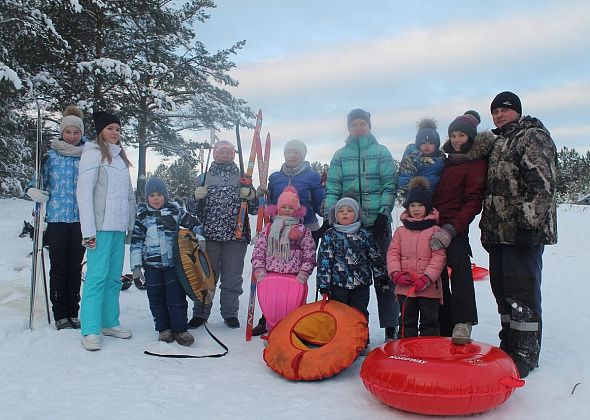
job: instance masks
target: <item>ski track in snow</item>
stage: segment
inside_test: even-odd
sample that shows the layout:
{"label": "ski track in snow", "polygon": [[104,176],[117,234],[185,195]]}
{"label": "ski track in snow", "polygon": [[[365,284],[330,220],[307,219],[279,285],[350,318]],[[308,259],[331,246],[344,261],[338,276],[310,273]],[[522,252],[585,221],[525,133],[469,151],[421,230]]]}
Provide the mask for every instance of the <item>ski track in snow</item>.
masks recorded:
{"label": "ski track in snow", "polygon": [[[358,375],[363,358],[358,359],[338,376],[318,382],[290,382],[271,371],[262,360],[263,342],[255,336],[249,344],[244,340],[250,269],[250,246],[244,273],[244,293],[240,300],[240,330],[226,328],[220,315],[217,295],[208,327],[231,349],[227,356],[217,359],[167,359],[144,355],[146,349],[184,351],[200,354],[216,353],[222,350],[208,335],[203,327],[193,331],[197,341],[189,350],[173,344],[158,343],[145,292],[133,287],[121,293],[121,323],[133,330],[133,338],[127,341],[104,336],[100,352],[88,352],[81,347],[79,331],[70,330],[57,331],[47,323],[42,288],[38,290],[34,331],[27,330],[30,280],[30,239],[18,237],[24,219],[29,220],[33,203],[23,200],[1,199],[0,206],[3,217],[0,223],[0,354],[2,419],[153,419],[176,418],[217,419],[277,419],[314,418],[346,420],[369,417],[373,420],[423,417],[390,408],[376,400],[364,387]],[[483,419],[522,419],[587,418],[590,407],[590,370],[586,361],[590,340],[586,334],[588,315],[587,245],[590,234],[590,206],[564,206],[559,211],[559,244],[545,248],[543,296],[543,343],[540,368],[529,374],[524,388],[517,389],[504,405],[477,416]],[[497,345],[498,317],[488,281],[477,281],[476,288],[480,324],[472,329],[475,340]],[[373,347],[383,342],[383,331],[378,326],[375,296],[373,291],[370,306],[370,334]],[[477,219],[471,226],[471,239],[475,263],[487,267],[487,255],[480,245]],[[312,274],[308,302],[315,299],[315,278]],[[394,220],[398,220],[400,209],[394,209]],[[255,320],[261,314],[257,306]]]}

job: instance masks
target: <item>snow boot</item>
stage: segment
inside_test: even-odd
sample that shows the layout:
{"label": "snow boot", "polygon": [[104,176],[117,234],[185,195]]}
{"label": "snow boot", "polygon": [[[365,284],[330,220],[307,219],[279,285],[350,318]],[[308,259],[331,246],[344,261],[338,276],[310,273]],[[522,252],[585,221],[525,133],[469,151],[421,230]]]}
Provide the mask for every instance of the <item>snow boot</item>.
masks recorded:
{"label": "snow boot", "polygon": [[511,317],[508,354],[511,356],[517,367],[521,378],[525,378],[529,373],[533,369],[537,366],[540,350],[540,346],[538,337],[539,333],[539,324],[537,316],[531,308],[519,301],[510,298],[506,298],[511,307]]}
{"label": "snow boot", "polygon": [[500,340],[499,348],[509,354],[510,348],[510,314],[500,314],[501,318],[501,326],[502,328],[498,335]]}
{"label": "snow boot", "polygon": [[101,333],[105,336],[111,336],[117,338],[126,339],[131,338],[132,335],[131,331],[125,329],[120,326],[114,326],[116,327],[106,328],[102,328]]}
{"label": "snow boot", "polygon": [[225,324],[230,328],[234,329],[239,328],[240,328],[240,323],[237,317],[230,317],[225,319],[224,320]]}
{"label": "snow boot", "polygon": [[463,345],[467,344],[471,341],[472,323],[458,323],[453,327],[452,340],[453,343],[459,345]]}
{"label": "snow boot", "polygon": [[164,329],[166,330],[159,331],[158,338],[159,341],[162,341],[168,343],[174,341],[173,333],[172,333],[171,329]]}
{"label": "snow boot", "polygon": [[63,318],[55,321],[55,325],[57,330],[70,329],[72,329],[73,328],[70,322],[67,318]]}
{"label": "snow boot", "polygon": [[68,318],[69,321],[72,327],[72,328],[76,329],[80,329],[81,328],[81,324],[79,318],[75,317],[71,317],[73,318]]}
{"label": "snow boot", "polygon": [[194,338],[188,331],[184,331],[182,332],[177,332],[173,333],[174,339],[179,344],[183,346],[189,346],[193,344],[194,342]]}
{"label": "snow boot", "polygon": [[199,327],[205,323],[206,321],[205,319],[198,317],[194,316],[188,323],[188,325],[190,329],[195,329]]}
{"label": "snow boot", "polygon": [[266,320],[264,316],[262,316],[259,320],[257,325],[252,329],[252,336],[259,336],[267,332],[266,324]]}
{"label": "snow boot", "polygon": [[100,350],[100,336],[96,334],[88,334],[90,335],[83,336],[82,339],[82,345],[85,349],[89,351],[93,351]]}

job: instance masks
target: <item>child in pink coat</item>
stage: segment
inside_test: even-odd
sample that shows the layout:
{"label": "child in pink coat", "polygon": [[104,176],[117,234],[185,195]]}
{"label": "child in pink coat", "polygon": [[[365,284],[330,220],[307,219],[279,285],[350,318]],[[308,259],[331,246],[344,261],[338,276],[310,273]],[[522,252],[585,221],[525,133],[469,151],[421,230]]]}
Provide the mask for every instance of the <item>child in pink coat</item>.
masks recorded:
{"label": "child in pink coat", "polygon": [[[303,219],[307,208],[301,206],[296,189],[288,185],[278,198],[276,206],[270,205],[267,210],[273,221],[264,228],[256,239],[252,256],[252,269],[258,282],[265,278],[269,272],[295,275],[300,284],[307,284],[308,279],[316,264],[315,253],[315,244],[310,230],[303,225]],[[273,326],[267,323],[267,328],[270,333]]]}
{"label": "child in pink coat", "polygon": [[400,304],[402,316],[402,338],[421,336],[440,336],[440,328],[438,320],[439,305],[442,301],[442,290],[440,280],[440,274],[446,263],[446,249],[433,251],[430,246],[431,236],[441,228],[437,226],[438,220],[438,211],[432,207],[432,197],[427,180],[423,177],[413,177],[409,184],[409,189],[404,202],[405,211],[401,214],[400,219],[403,225],[397,228],[394,234],[387,253],[387,267],[389,275],[396,285],[395,292]]}

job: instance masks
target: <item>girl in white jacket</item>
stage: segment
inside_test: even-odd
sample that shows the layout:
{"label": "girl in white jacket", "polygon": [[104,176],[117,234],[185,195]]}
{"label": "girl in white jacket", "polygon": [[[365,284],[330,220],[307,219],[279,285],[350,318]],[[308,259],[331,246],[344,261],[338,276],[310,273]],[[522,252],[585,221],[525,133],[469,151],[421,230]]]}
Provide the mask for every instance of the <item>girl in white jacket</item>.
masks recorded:
{"label": "girl in white jacket", "polygon": [[81,157],[77,190],[77,197],[83,241],[81,242],[87,249],[87,274],[84,282],[80,316],[83,347],[88,350],[100,350],[100,334],[120,338],[130,338],[132,332],[121,327],[119,320],[119,294],[121,287],[120,279],[124,261],[124,251],[127,232],[132,232],[136,210],[135,200],[128,168],[131,165],[120,142],[121,127],[120,120],[116,115],[101,111],[93,114],[96,130],[98,134],[96,142],[87,142]]}

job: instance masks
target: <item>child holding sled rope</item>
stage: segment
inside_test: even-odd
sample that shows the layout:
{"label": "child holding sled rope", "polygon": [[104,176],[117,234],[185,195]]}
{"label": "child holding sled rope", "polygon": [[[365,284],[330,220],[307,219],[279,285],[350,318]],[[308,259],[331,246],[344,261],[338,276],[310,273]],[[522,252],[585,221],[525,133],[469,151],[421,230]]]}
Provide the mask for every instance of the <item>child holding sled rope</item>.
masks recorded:
{"label": "child holding sled rope", "polygon": [[155,324],[155,328],[159,333],[158,340],[166,342],[171,342],[175,340],[179,345],[188,346],[194,343],[194,338],[188,331],[187,308],[186,295],[178,279],[173,254],[174,244],[179,225],[193,230],[199,240],[199,246],[201,250],[205,250],[205,240],[200,234],[202,226],[198,219],[183,209],[176,202],[170,202],[167,188],[164,182],[158,178],[152,177],[146,182],[145,193],[148,203],[139,205],[131,240],[130,253],[130,264],[134,278],[139,277],[143,265],[150,308]]}
{"label": "child holding sled rope", "polygon": [[438,318],[439,305],[442,301],[442,290],[440,282],[440,275],[446,261],[446,249],[431,250],[430,243],[432,236],[442,228],[437,226],[438,218],[438,211],[432,207],[432,196],[427,178],[421,177],[415,177],[408,184],[409,188],[404,201],[405,210],[400,217],[402,225],[396,229],[387,253],[387,268],[390,276],[396,286],[395,292],[401,308],[402,320],[401,338],[421,336],[440,336],[440,330]]}
{"label": "child holding sled rope", "polygon": [[310,230],[302,224],[307,209],[301,206],[295,187],[287,186],[277,199],[277,205],[268,206],[268,211],[272,220],[257,237],[252,255],[252,269],[258,283],[274,275],[279,274],[283,283],[296,279],[301,284],[305,286],[298,292],[299,300],[295,296],[294,302],[286,301],[284,306],[288,309],[281,312],[274,310],[273,306],[284,300],[284,296],[265,296],[270,303],[266,307],[266,312],[272,311],[274,314],[266,313],[263,304],[265,299],[261,299],[260,291],[266,288],[258,288],[261,307],[266,318],[266,326],[269,333],[277,323],[292,310],[305,303],[305,298],[307,294],[307,281],[315,266],[315,244]]}

